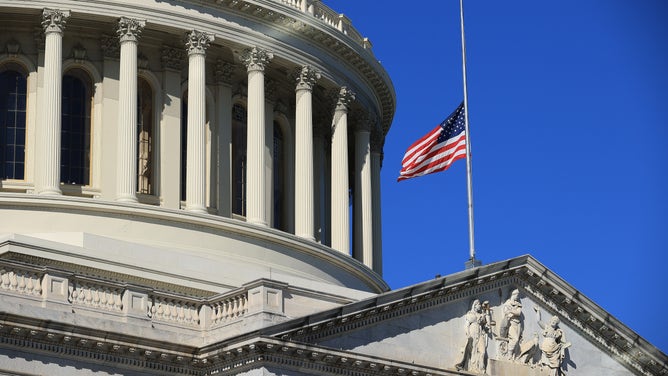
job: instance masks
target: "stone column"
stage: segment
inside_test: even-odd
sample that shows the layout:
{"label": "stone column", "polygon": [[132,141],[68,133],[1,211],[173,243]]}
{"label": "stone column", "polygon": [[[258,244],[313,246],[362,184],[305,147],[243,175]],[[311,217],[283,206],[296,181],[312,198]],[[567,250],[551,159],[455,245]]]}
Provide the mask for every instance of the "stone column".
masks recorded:
{"label": "stone column", "polygon": [[206,205],[206,110],[205,51],[214,38],[212,34],[193,30],[186,34],[186,45],[188,53],[188,94],[186,172],[186,206],[185,210],[198,213],[207,213]]}
{"label": "stone column", "polygon": [[295,156],[295,235],[314,242],[314,189],[313,166],[313,122],[312,99],[312,90],[315,83],[320,77],[320,73],[311,66],[303,66],[296,73],[296,93]]}
{"label": "stone column", "polygon": [[349,196],[348,160],[347,121],[348,107],[349,103],[355,98],[354,93],[346,87],[342,87],[338,94],[332,125],[331,176],[331,247],[345,254],[350,254],[350,235]]}
{"label": "stone column", "polygon": [[355,154],[354,211],[354,248],[353,253],[356,259],[370,268],[373,268],[373,239],[372,224],[373,220],[372,209],[371,168],[370,143],[370,122],[367,114],[363,114],[358,117],[358,123],[355,129]]}
{"label": "stone column", "polygon": [[217,84],[215,97],[216,109],[216,125],[218,129],[218,200],[217,206],[219,215],[230,218],[232,214],[232,116],[232,76],[234,65],[219,59],[216,64],[215,69],[215,77]]}
{"label": "stone column", "polygon": [[36,153],[36,163],[39,167],[36,179],[38,183],[37,193],[45,195],[58,195],[62,194],[60,187],[61,128],[62,69],[62,37],[66,22],[71,12],[52,9],[44,9],[42,15],[42,24],[45,34],[44,75],[44,97],[41,101],[42,105],[42,123],[36,135],[36,141],[38,153]]}
{"label": "stone column", "polygon": [[118,21],[117,35],[120,43],[119,101],[117,136],[117,157],[116,200],[123,202],[136,202],[137,178],[137,47],[138,41],[146,21],[122,17]]}
{"label": "stone column", "polygon": [[382,274],[382,237],[381,214],[381,191],[380,187],[381,183],[380,177],[380,173],[382,165],[384,136],[381,127],[377,127],[372,133],[371,138],[371,169],[372,203],[372,212],[373,220],[372,224],[373,240],[373,265],[372,269],[381,276]]}
{"label": "stone column", "polygon": [[266,209],[265,195],[266,185],[264,166],[265,129],[264,68],[273,57],[272,53],[254,47],[245,51],[241,59],[247,68],[248,76],[247,141],[246,192],[246,222],[266,226],[267,222],[265,217]]}

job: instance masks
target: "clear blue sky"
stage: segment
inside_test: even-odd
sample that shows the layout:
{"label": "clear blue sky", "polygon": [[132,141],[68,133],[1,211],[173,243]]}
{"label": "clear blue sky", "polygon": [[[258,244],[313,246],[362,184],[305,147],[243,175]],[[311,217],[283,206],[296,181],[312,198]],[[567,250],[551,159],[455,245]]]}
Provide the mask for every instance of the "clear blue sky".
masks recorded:
{"label": "clear blue sky", "polygon": [[[662,351],[668,352],[668,89],[668,1],[660,0],[467,1],[465,5],[467,59],[477,255],[485,264],[529,253]],[[393,80],[397,95],[397,111],[385,145],[382,178],[384,277],[394,289],[462,270],[468,255],[467,214],[465,163],[462,159],[446,172],[397,183],[396,179],[405,148],[448,116],[463,99],[458,0],[328,0],[328,6],[348,16],[359,31],[372,40],[374,52]]]}

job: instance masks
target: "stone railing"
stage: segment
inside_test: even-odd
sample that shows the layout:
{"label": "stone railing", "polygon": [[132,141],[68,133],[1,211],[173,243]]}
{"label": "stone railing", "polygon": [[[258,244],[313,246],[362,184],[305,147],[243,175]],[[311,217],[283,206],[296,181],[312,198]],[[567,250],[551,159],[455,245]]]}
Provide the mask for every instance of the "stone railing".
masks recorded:
{"label": "stone railing", "polygon": [[90,308],[110,311],[121,312],[123,308],[122,299],[123,289],[113,286],[107,286],[91,282],[73,279],[69,281],[68,292],[68,301],[74,305]]}
{"label": "stone railing", "polygon": [[364,38],[352,25],[350,19],[343,14],[338,13],[325,5],[319,0],[272,0],[274,1],[282,3],[308,14],[335,28],[352,39],[365,49],[370,50],[372,46],[368,38]]}
{"label": "stone railing", "polygon": [[120,282],[88,277],[52,274],[47,270],[35,270],[19,265],[0,262],[0,295],[28,298],[25,303],[59,309],[84,314],[91,311],[95,314],[111,314],[118,317],[125,317],[196,330],[206,330],[238,322],[250,315],[262,313],[284,316],[283,291],[288,286],[265,280],[259,280],[226,293],[205,298],[192,297],[188,295],[148,290],[142,291],[138,288],[132,288]]}
{"label": "stone railing", "polygon": [[28,271],[13,269],[15,268],[10,268],[0,267],[0,291],[9,291],[25,295],[34,296],[42,296],[42,275]]}
{"label": "stone railing", "polygon": [[248,311],[248,291],[243,291],[242,293],[238,293],[231,296],[224,296],[215,300],[209,304],[212,311],[211,316],[211,325],[218,325],[233,321],[245,315]]}
{"label": "stone railing", "polygon": [[191,300],[175,297],[163,296],[156,294],[149,294],[147,308],[147,316],[156,321],[160,321],[180,325],[200,327],[200,312],[202,308],[202,303],[195,300]]}

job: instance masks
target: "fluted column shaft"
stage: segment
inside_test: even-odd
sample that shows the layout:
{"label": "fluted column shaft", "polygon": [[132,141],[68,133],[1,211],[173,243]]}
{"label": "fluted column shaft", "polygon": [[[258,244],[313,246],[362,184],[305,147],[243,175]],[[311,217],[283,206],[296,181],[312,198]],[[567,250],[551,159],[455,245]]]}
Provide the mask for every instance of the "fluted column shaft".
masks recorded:
{"label": "fluted column shaft", "polygon": [[373,219],[372,212],[371,166],[370,149],[370,133],[368,129],[358,128],[355,133],[355,173],[354,208],[354,252],[355,258],[370,268],[373,268],[373,240],[372,223]]}
{"label": "fluted column shaft", "polygon": [[273,57],[272,53],[255,48],[246,51],[242,59],[247,68],[248,78],[247,145],[246,190],[246,222],[267,226],[266,213],[266,183],[264,167],[265,127],[264,68]]}
{"label": "fluted column shaft", "polygon": [[331,213],[332,217],[331,224],[331,247],[345,254],[350,254],[350,236],[349,197],[348,162],[347,122],[348,106],[349,102],[354,98],[354,94],[344,86],[339,93],[334,115],[332,127],[331,174]]}
{"label": "fluted column shaft", "polygon": [[188,52],[188,94],[186,172],[186,210],[199,213],[206,213],[206,109],[205,52],[214,35],[194,30],[187,34],[186,44]]}
{"label": "fluted column shaft", "polygon": [[314,241],[314,189],[313,166],[313,127],[312,90],[313,86],[321,74],[313,68],[305,65],[297,72],[296,103],[295,179],[295,235],[309,240]]}
{"label": "fluted column shaft", "polygon": [[36,163],[39,167],[37,179],[38,183],[37,194],[52,195],[60,195],[61,123],[62,69],[62,37],[66,22],[71,12],[51,9],[44,9],[42,15],[42,23],[45,33],[44,78],[44,97],[42,101],[43,113],[41,128],[37,135],[37,144]]}
{"label": "fluted column shaft", "polygon": [[136,202],[137,172],[137,46],[145,21],[137,20],[123,17],[118,20],[118,32],[120,46],[119,99],[117,147],[117,155],[116,200],[124,202]]}

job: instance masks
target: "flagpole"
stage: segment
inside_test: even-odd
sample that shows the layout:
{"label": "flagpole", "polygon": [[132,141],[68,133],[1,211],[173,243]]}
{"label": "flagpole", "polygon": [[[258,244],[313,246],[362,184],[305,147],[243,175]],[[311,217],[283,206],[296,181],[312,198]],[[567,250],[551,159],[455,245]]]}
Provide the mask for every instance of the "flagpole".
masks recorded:
{"label": "flagpole", "polygon": [[468,269],[481,265],[480,261],[475,258],[474,230],[473,201],[472,184],[471,149],[469,126],[469,120],[467,83],[466,62],[466,53],[464,27],[464,21],[463,0],[460,0],[460,19],[461,35],[462,57],[463,84],[464,98],[465,123],[466,143],[466,155],[467,177],[468,205],[469,227],[469,259],[465,264],[466,269]]}

